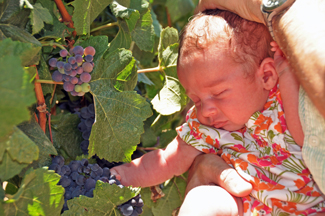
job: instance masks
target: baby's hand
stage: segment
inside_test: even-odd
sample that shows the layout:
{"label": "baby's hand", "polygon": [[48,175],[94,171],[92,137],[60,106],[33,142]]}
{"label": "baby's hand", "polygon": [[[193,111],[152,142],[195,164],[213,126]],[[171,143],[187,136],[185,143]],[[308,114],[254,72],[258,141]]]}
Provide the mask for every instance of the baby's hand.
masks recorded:
{"label": "baby's hand", "polygon": [[285,73],[289,72],[290,74],[291,69],[287,59],[281,50],[278,45],[275,41],[273,41],[270,43],[272,47],[271,50],[275,52],[274,55],[274,61],[276,70],[279,78]]}

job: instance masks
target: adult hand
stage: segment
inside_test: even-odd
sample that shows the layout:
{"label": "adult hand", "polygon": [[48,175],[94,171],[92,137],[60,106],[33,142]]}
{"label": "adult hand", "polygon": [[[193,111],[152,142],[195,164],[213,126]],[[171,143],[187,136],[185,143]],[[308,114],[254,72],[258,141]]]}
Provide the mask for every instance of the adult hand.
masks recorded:
{"label": "adult hand", "polygon": [[233,12],[245,19],[265,24],[264,21],[262,14],[260,10],[260,6],[262,2],[262,0],[199,0],[199,2],[195,11],[195,13],[206,10],[207,9],[216,9],[216,8]]}
{"label": "adult hand", "polygon": [[211,154],[203,154],[198,156],[197,156],[189,170],[188,182],[186,190],[186,194],[195,187],[202,185],[218,185],[226,190],[231,194],[236,197],[242,197],[248,195],[252,189],[252,185],[246,181],[238,174],[236,170],[230,167],[222,158],[217,155]]}

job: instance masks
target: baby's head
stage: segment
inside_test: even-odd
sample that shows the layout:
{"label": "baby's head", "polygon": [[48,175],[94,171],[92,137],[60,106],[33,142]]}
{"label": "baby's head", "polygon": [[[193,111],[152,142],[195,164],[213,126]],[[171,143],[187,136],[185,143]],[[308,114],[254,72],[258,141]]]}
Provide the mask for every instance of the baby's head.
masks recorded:
{"label": "baby's head", "polygon": [[242,128],[252,114],[257,111],[262,109],[267,99],[269,90],[273,88],[277,81],[277,75],[275,70],[270,47],[270,43],[272,40],[267,28],[261,24],[245,20],[230,12],[218,10],[209,10],[195,16],[187,25],[184,29],[180,37],[180,43],[178,64],[177,68],[180,81],[186,90],[188,95],[196,105],[198,118],[201,123],[218,128],[222,128],[228,130],[236,130]]}
{"label": "baby's head", "polygon": [[246,20],[231,12],[216,9],[214,10],[207,10],[194,16],[183,30],[180,36],[180,42],[179,57],[186,58],[194,52],[199,52],[210,47],[213,43],[217,52],[223,52],[236,63],[241,65],[246,75],[253,75],[256,69],[265,58],[273,56],[271,50],[270,43],[272,40],[267,28],[262,24]]}

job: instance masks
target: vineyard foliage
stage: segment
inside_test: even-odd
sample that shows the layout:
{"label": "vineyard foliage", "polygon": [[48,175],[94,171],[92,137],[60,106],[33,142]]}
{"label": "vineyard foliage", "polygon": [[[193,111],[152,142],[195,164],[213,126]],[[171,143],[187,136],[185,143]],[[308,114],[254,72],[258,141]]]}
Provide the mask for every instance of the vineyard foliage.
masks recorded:
{"label": "vineyard foliage", "polygon": [[[130,162],[136,150],[146,153],[149,149],[164,148],[176,135],[175,129],[183,120],[183,111],[188,101],[184,91],[177,78],[176,67],[178,51],[178,34],[193,13],[197,0],[73,0],[0,0],[0,92],[2,99],[0,106],[0,182],[7,187],[0,187],[0,215],[60,215],[64,202],[64,188],[58,184],[61,176],[47,168],[51,163],[51,156],[60,155],[64,157],[66,162],[83,158],[90,158],[95,155],[110,162]],[[143,215],[170,215],[175,214],[183,199],[186,185],[186,176],[179,176],[153,188],[142,188],[120,187],[97,181],[93,198],[82,196],[68,201],[69,210],[65,211],[62,215],[121,215],[117,207],[139,193],[144,201]],[[61,49],[69,49],[78,45],[83,47],[92,46],[97,50],[93,60],[94,68],[91,74],[90,91],[82,97],[74,96],[64,91],[61,83],[53,83],[51,76],[54,70],[48,64],[49,58],[58,57]],[[79,145],[83,139],[78,127],[80,120],[77,115],[60,108],[60,104],[68,101],[78,101],[85,106],[94,102],[95,110],[95,119],[89,140],[88,155],[83,155]],[[40,125],[45,112],[46,125]],[[160,196],[156,198],[151,197],[158,192]]]}

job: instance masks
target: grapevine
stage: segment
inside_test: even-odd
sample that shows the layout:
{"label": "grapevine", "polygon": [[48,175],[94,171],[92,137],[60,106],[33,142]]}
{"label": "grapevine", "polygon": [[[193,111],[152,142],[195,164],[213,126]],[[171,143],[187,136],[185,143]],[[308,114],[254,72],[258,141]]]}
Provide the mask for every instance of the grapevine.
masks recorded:
{"label": "grapevine", "polygon": [[[167,194],[159,200],[151,199],[152,191],[148,188],[124,187],[110,172],[110,168],[126,163],[154,149],[164,148],[176,135],[175,128],[184,121],[184,112],[188,99],[177,78],[176,67],[178,48],[178,34],[194,11],[194,5],[191,0],[159,1],[137,0],[133,1],[47,0],[24,1],[4,0],[0,2],[0,91],[2,98],[0,117],[0,196],[0,215],[87,215],[91,212],[95,215],[103,215],[107,213],[111,215],[171,215],[176,213],[184,198],[186,182],[186,175],[174,178],[162,184],[162,193]],[[167,202],[171,204],[167,207],[163,204]],[[167,84],[173,82],[172,86]]]}

